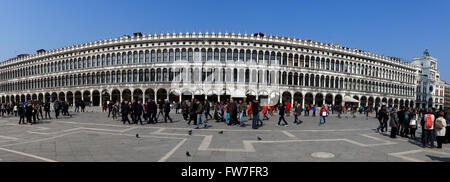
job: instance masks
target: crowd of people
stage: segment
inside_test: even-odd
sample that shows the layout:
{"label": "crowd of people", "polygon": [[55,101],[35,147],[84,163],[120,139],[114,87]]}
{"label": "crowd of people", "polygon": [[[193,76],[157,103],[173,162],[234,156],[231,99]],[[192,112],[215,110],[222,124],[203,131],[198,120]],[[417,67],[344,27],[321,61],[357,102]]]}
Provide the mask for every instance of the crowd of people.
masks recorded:
{"label": "crowd of people", "polygon": [[[318,126],[326,124],[326,119],[330,113],[339,112],[339,117],[344,113],[350,110],[356,112],[357,108],[353,108],[349,105],[344,106],[324,105],[320,107],[312,105],[303,105],[298,102],[291,104],[289,101],[276,104],[260,104],[258,100],[253,100],[248,102],[241,100],[229,99],[225,101],[215,102],[213,103],[206,100],[195,99],[186,100],[181,103],[158,99],[157,101],[150,99],[143,103],[140,101],[132,100],[131,102],[125,101],[118,103],[119,102],[105,101],[103,104],[103,112],[108,112],[108,117],[116,119],[120,116],[123,124],[145,124],[154,124],[161,122],[173,121],[170,115],[171,109],[174,109],[176,114],[181,114],[187,125],[193,124],[198,128],[202,125],[205,129],[207,126],[207,122],[211,120],[218,122],[222,122],[230,126],[237,126],[244,127],[248,125],[246,121],[250,120],[252,128],[257,129],[264,125],[263,121],[273,117],[274,113],[278,112],[278,126],[289,126],[286,118],[293,114],[293,123],[298,125],[303,122],[300,118],[304,111],[304,116],[309,116],[312,111],[312,117],[316,117],[316,110],[320,118]],[[372,109],[362,107],[360,113],[365,112],[368,117]],[[160,120],[161,115],[164,119]]]}
{"label": "crowd of people", "polygon": [[[51,113],[54,113],[54,118],[59,119],[60,115],[64,116],[71,117],[69,110],[70,105],[68,102],[64,101],[45,102],[36,101],[28,100],[30,101],[15,103],[5,104],[0,104],[0,117],[19,117],[19,124],[37,124],[41,120],[52,119]],[[84,108],[82,110],[84,113]],[[80,111],[75,111],[78,112]]]}
{"label": "crowd of people", "polygon": [[[258,100],[249,101],[232,99],[213,103],[206,100],[191,99],[180,103],[176,102],[170,103],[167,99],[163,100],[159,99],[156,101],[151,99],[143,103],[134,100],[130,102],[124,101],[120,103],[109,101],[103,102],[103,112],[108,112],[108,116],[116,120],[120,116],[123,124],[154,124],[162,122],[173,122],[169,112],[174,109],[176,114],[181,114],[186,125],[194,125],[197,130],[202,124],[203,128],[208,128],[208,121],[213,120],[219,123],[222,122],[230,126],[236,126],[245,127],[250,124],[253,129],[258,129],[264,125],[264,121],[274,117],[274,113],[278,113],[278,121],[277,126],[283,126],[288,127],[288,122],[286,118],[290,118],[291,112],[293,116],[293,123],[298,125],[304,122],[301,119],[303,113],[304,118],[309,116],[316,117],[317,111],[320,118],[318,123],[320,127],[325,124],[329,114],[336,114],[339,119],[342,114],[349,113],[356,118],[356,113],[363,114],[368,118],[374,110],[379,123],[376,131],[386,135],[390,126],[390,137],[395,138],[398,136],[417,140],[416,133],[418,129],[422,130],[420,139],[423,147],[429,146],[434,148],[437,142],[437,148],[442,148],[442,144],[450,143],[450,118],[447,113],[437,109],[431,108],[427,110],[402,107],[397,111],[397,107],[391,107],[384,104],[373,107],[356,106],[355,104],[335,105],[322,105],[321,107],[295,102],[292,104],[288,101],[275,104],[273,103],[268,104],[266,103],[260,104]],[[46,119],[52,119],[52,114],[56,118],[61,116],[72,117],[68,109],[74,105],[74,112],[85,112],[85,103],[81,101],[76,101],[73,105],[65,101],[44,102],[31,101],[9,104],[0,104],[0,117],[7,117],[14,116],[19,118],[19,124],[35,124],[41,120]],[[252,122],[247,125],[247,121]]]}
{"label": "crowd of people", "polygon": [[[421,128],[421,139],[422,147],[430,146],[432,148],[442,148],[442,144],[450,143],[450,118],[447,112],[433,108],[429,108],[428,110],[422,109],[403,107],[398,110],[397,108],[391,108],[383,105],[379,111],[377,111],[377,116],[379,123],[377,130],[380,133],[388,133],[388,124],[391,129],[390,132],[390,138],[395,138],[398,136],[417,140],[416,135],[417,129]],[[436,140],[437,146],[434,144]]]}

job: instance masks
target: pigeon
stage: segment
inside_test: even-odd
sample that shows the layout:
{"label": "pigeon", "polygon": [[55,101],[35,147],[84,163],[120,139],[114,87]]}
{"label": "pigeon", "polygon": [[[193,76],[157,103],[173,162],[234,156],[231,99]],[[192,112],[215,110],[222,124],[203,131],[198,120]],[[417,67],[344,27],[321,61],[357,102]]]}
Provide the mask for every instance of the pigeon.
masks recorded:
{"label": "pigeon", "polygon": [[259,141],[262,140],[259,136],[257,138]]}
{"label": "pigeon", "polygon": [[136,134],[136,138],[140,138],[139,134]]}
{"label": "pigeon", "polygon": [[223,131],[220,131],[219,134],[223,134]]}
{"label": "pigeon", "polygon": [[186,155],[188,157],[190,157],[191,156],[189,152],[187,150]]}
{"label": "pigeon", "polygon": [[188,133],[190,135],[192,135],[192,130],[189,130]]}

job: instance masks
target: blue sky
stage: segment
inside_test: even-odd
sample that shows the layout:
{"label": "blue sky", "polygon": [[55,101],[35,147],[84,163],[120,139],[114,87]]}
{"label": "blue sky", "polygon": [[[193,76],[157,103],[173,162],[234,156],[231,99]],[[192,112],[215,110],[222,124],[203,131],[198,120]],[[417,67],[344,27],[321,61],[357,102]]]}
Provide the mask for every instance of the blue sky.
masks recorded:
{"label": "blue sky", "polygon": [[288,36],[324,42],[333,42],[344,46],[366,50],[376,53],[410,60],[414,57],[422,55],[424,49],[428,48],[432,56],[439,59],[439,67],[442,79],[450,81],[450,72],[445,70],[450,67],[450,0],[442,0],[425,1],[417,0],[337,0],[295,1],[271,0],[246,1],[232,0],[227,1],[199,0],[184,1],[168,0],[161,1],[139,0],[71,0],[1,0],[0,5],[0,60],[2,61],[23,53],[34,53],[39,49],[54,49],[74,44],[115,37],[135,32],[152,33],[205,31],[240,32],[244,33],[261,32],[268,34]]}

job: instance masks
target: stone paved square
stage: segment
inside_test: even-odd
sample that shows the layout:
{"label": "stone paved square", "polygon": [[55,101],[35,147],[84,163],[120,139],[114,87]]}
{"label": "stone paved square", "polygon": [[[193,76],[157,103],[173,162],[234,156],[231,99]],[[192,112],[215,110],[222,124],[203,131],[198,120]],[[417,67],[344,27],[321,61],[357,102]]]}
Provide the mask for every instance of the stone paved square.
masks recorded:
{"label": "stone paved square", "polygon": [[[195,129],[184,122],[179,114],[171,113],[175,123],[165,123],[138,125],[124,125],[118,120],[107,118],[107,113],[97,112],[87,112],[83,113],[73,113],[73,117],[65,117],[58,119],[44,120],[35,125],[18,125],[18,117],[6,117],[0,118],[0,162],[150,162],[265,162],[367,162],[450,162],[450,148],[448,144],[441,149],[422,148],[419,142],[404,138],[391,139],[385,134],[380,134],[375,132],[378,122],[374,117],[368,118],[360,114],[355,118],[344,116],[340,119],[333,115],[329,116],[325,125],[319,126],[319,117],[300,117],[304,122],[299,125],[292,124],[294,117],[287,117],[289,127],[277,127],[278,115],[264,122],[264,126],[256,130],[246,127],[230,126],[211,120],[207,123],[211,126],[206,129]],[[193,130],[192,135],[188,135],[188,130]],[[421,134],[419,130],[416,134],[420,139]],[[190,152],[190,157],[186,156],[186,152]],[[259,136],[263,140],[256,140]],[[135,138],[138,133],[140,138]],[[218,133],[223,130],[223,134]]]}

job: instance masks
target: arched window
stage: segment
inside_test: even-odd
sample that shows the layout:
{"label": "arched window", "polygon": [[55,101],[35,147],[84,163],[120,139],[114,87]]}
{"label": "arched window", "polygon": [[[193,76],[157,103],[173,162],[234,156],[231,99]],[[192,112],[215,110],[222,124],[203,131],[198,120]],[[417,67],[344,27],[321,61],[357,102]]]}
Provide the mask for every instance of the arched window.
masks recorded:
{"label": "arched window", "polygon": [[259,51],[258,56],[258,63],[263,63],[263,60],[264,56],[262,51]]}
{"label": "arched window", "polygon": [[148,50],[146,50],[145,53],[145,63],[148,63],[150,58],[150,54]]}
{"label": "arched window", "polygon": [[133,63],[138,63],[139,59],[138,57],[138,53],[136,51],[134,52],[133,53]]}
{"label": "arched window", "polygon": [[240,61],[244,62],[245,60],[245,51],[244,50],[240,50],[239,59]]}
{"label": "arched window", "polygon": [[204,50],[203,48],[201,51],[201,57],[202,55],[201,60],[203,62],[205,62],[207,58],[205,57],[207,57],[206,52],[205,48]]}
{"label": "arched window", "polygon": [[164,50],[163,51],[163,62],[168,62],[168,53],[166,49]]}
{"label": "arched window", "polygon": [[169,52],[169,62],[174,62],[174,54],[173,49],[170,49]]}
{"label": "arched window", "polygon": [[162,55],[161,50],[157,50],[157,62],[162,62]]}
{"label": "arched window", "polygon": [[144,81],[147,82],[149,81],[149,70],[147,69],[145,69],[145,77]]}
{"label": "arched window", "polygon": [[155,74],[155,70],[153,69],[151,69],[150,80],[152,82],[156,81],[155,80],[155,76],[156,78]]}
{"label": "arched window", "polygon": [[143,70],[139,70],[139,82],[143,82],[144,81],[143,74]]}
{"label": "arched window", "polygon": [[111,60],[111,65],[115,65],[116,63],[116,57],[114,53],[113,53],[111,57],[112,61]]}
{"label": "arched window", "polygon": [[231,61],[233,59],[232,55],[232,51],[233,50],[229,49],[227,51],[227,61]]}
{"label": "arched window", "polygon": [[144,61],[144,55],[143,51],[140,51],[139,54],[139,63],[143,63]]}
{"label": "arched window", "polygon": [[208,49],[207,56],[207,61],[212,61],[213,60],[212,57],[212,49],[210,49],[212,48]]}
{"label": "arched window", "polygon": [[187,55],[186,50],[184,47],[182,50],[181,56],[181,60],[186,61],[187,59]]}
{"label": "arched window", "polygon": [[225,58],[226,54],[225,49],[221,49],[220,57],[220,61],[223,62],[225,61]]}
{"label": "arched window", "polygon": [[156,62],[156,57],[155,50],[151,50],[151,61],[152,63]]}
{"label": "arched window", "polygon": [[157,78],[156,76],[157,82],[161,82],[161,80],[162,74],[161,76],[162,72],[161,74],[161,69],[158,68],[157,71]]}
{"label": "arched window", "polygon": [[219,61],[219,49],[216,48],[214,51],[214,59],[215,61]]}
{"label": "arched window", "polygon": [[248,50],[246,52],[246,57],[245,61],[247,62],[250,61],[251,57],[251,52],[252,51]]}
{"label": "arched window", "polygon": [[130,53],[129,51],[128,56],[127,64],[132,64],[133,63],[132,59],[133,57],[131,51]]}
{"label": "arched window", "polygon": [[132,79],[133,74],[132,76],[132,72],[133,71],[129,70],[127,72],[127,82],[129,83],[133,82],[133,77]]}
{"label": "arched window", "polygon": [[190,47],[188,50],[188,61],[193,61],[193,51]]}
{"label": "arched window", "polygon": [[181,58],[180,54],[180,51],[181,50],[177,49],[175,51],[175,61],[180,61],[180,56]]}

